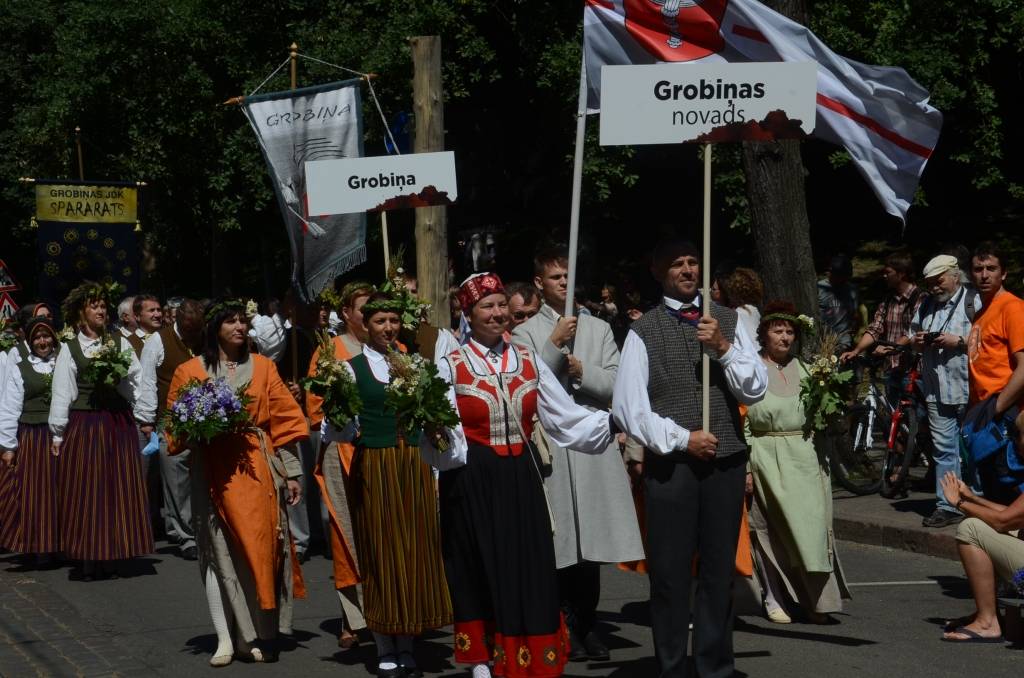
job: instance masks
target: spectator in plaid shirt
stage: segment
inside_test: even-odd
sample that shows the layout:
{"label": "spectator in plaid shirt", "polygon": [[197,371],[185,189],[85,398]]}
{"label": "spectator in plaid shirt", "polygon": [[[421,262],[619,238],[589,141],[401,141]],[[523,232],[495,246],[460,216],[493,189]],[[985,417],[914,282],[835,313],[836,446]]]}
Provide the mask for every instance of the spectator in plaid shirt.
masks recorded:
{"label": "spectator in plaid shirt", "polygon": [[[871,322],[855,347],[841,355],[841,360],[845,362],[859,355],[877,341],[882,340],[899,344],[909,344],[908,330],[926,294],[912,282],[914,272],[912,259],[908,254],[896,253],[887,257],[881,274],[891,293],[878,307]],[[890,402],[899,397],[903,376],[899,363],[899,355],[893,354],[886,360],[889,373],[889,392]],[[885,355],[894,353],[894,349],[887,347],[875,347],[874,355]]]}

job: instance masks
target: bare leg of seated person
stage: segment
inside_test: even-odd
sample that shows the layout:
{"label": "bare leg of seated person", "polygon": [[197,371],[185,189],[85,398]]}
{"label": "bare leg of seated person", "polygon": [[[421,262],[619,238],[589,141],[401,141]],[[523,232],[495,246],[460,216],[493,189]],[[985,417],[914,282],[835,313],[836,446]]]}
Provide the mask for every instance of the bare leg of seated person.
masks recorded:
{"label": "bare leg of seated person", "polygon": [[[997,615],[995,570],[991,559],[985,551],[976,546],[960,542],[958,546],[959,555],[971,588],[976,607],[976,612],[972,621],[961,628],[983,638],[997,638],[1002,635]],[[973,639],[970,635],[954,629],[943,634],[943,639],[951,641],[969,641]]]}

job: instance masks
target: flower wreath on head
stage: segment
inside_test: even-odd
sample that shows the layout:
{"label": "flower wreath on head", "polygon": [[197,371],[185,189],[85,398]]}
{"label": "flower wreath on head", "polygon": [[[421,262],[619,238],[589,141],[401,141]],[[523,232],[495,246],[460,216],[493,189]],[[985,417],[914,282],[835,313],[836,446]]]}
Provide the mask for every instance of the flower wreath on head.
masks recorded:
{"label": "flower wreath on head", "polygon": [[380,299],[369,301],[362,306],[361,310],[362,316],[367,317],[376,312],[393,312],[401,315],[405,309],[405,304],[402,299],[393,298],[387,299]]}
{"label": "flower wreath on head", "polygon": [[247,319],[257,315],[258,309],[255,301],[251,299],[247,300],[240,298],[233,298],[210,304],[207,308],[204,314],[205,321],[210,322],[219,312],[229,309],[237,308],[242,309],[243,314]]}
{"label": "flower wreath on head", "polygon": [[112,308],[116,299],[125,294],[125,287],[118,282],[109,282],[99,283],[87,281],[72,289],[62,304],[61,310],[65,323],[72,324],[78,324],[78,313],[85,305],[94,301],[103,300],[108,308]]}
{"label": "flower wreath on head", "polygon": [[769,323],[774,320],[782,320],[791,323],[795,328],[800,329],[809,334],[813,334],[815,330],[814,320],[810,317],[804,314],[796,316],[785,313],[778,312],[768,314],[762,317],[761,321],[765,323]]}

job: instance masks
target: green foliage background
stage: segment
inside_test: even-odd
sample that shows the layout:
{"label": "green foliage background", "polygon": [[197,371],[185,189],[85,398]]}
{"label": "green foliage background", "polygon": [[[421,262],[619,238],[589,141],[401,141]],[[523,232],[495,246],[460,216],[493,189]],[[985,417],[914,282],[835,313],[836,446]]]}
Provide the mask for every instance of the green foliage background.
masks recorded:
{"label": "green foliage background", "polygon": [[[285,57],[293,40],[305,54],[381,76],[374,83],[387,114],[411,110],[410,35],[439,34],[443,41],[447,147],[456,151],[460,181],[459,204],[449,211],[453,248],[460,232],[487,225],[500,230],[502,271],[516,278],[529,275],[528,256],[538,241],[564,231],[568,218],[571,161],[580,51],[582,3],[515,0],[272,0],[258,4],[233,0],[163,0],[146,4],[107,0],[7,0],[0,5],[0,31],[8,39],[0,65],[0,228],[6,236],[1,254],[30,289],[34,272],[34,233],[28,228],[33,193],[17,177],[76,177],[73,128],[82,126],[87,178],[144,180],[145,251],[150,274],[144,283],[155,292],[206,295],[226,289],[257,295],[279,293],[287,278],[288,251],[276,205],[252,132],[237,108],[220,105],[227,98],[252,91]],[[946,114],[943,135],[906,229],[885,214],[854,169],[835,148],[813,140],[804,145],[815,250],[821,257],[869,238],[926,249],[942,238],[972,241],[988,227],[1018,249],[1024,179],[1015,157],[1022,141],[1020,128],[1007,122],[1019,118],[1020,54],[1024,41],[1024,5],[1018,0],[980,0],[969,5],[951,0],[866,1],[810,0],[811,27],[837,52],[864,62],[902,66],[933,92],[933,103]],[[662,230],[695,226],[700,214],[700,170],[695,147],[599,148],[593,119],[588,130],[584,193],[584,281],[644,276],[637,261]],[[722,147],[716,155],[716,217],[722,251],[750,259],[743,177],[735,150]],[[300,85],[345,78],[344,74],[309,61],[300,61]],[[382,130],[376,111],[366,103],[367,154],[383,154]],[[412,213],[394,214],[394,239],[410,242]],[[287,67],[264,90],[288,88]]]}

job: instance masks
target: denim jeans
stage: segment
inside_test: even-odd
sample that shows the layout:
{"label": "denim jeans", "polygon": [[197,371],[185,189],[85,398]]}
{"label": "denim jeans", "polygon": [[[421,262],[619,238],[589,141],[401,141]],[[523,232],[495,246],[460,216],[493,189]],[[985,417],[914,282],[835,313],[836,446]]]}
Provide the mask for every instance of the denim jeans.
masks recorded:
{"label": "denim jeans", "polygon": [[[936,508],[952,512],[958,511],[947,501],[942,490],[941,481],[947,472],[952,472],[961,479],[961,462],[959,438],[960,430],[960,422],[964,408],[960,405],[948,405],[936,402],[927,402],[928,420],[934,447],[935,476],[937,503]],[[971,486],[970,479],[963,479]]]}

